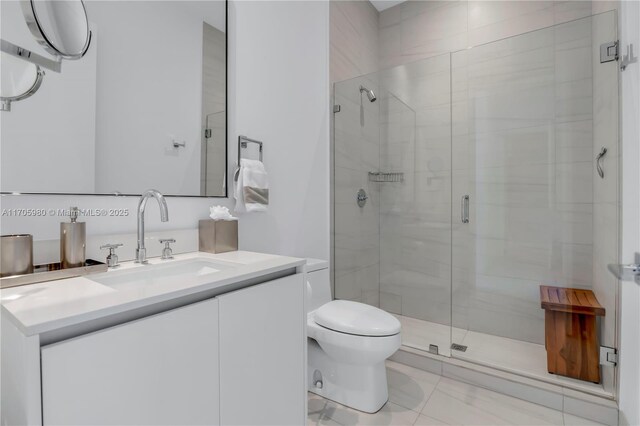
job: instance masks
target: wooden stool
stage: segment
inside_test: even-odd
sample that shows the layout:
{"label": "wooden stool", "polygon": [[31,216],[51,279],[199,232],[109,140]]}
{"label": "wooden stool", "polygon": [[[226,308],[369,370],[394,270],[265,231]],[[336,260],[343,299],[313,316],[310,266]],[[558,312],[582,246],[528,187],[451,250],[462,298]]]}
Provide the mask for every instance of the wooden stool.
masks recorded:
{"label": "wooden stool", "polygon": [[547,367],[549,373],[565,376],[596,383],[600,383],[599,347],[596,326],[596,316],[605,316],[605,310],[598,302],[592,290],[545,286],[540,285],[541,306],[545,311],[545,344],[547,355]]}

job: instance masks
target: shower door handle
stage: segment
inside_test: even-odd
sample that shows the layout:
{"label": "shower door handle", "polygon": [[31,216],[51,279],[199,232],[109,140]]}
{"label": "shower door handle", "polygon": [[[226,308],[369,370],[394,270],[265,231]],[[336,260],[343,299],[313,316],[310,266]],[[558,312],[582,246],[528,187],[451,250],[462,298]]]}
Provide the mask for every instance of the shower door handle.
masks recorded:
{"label": "shower door handle", "polygon": [[463,195],[461,199],[461,222],[464,223],[469,223],[469,202],[470,198],[469,195]]}
{"label": "shower door handle", "polygon": [[607,148],[606,147],[602,147],[601,151],[599,153],[596,158],[596,166],[598,174],[601,178],[604,178],[604,171],[601,164],[601,161],[607,152]]}

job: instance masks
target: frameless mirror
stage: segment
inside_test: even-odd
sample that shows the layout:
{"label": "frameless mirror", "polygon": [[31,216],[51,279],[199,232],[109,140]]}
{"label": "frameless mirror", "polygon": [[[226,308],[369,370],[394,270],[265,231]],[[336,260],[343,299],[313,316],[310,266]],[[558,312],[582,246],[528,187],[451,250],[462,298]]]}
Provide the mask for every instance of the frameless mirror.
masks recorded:
{"label": "frameless mirror", "polygon": [[91,36],[87,14],[82,0],[22,0],[22,8],[27,25],[36,40],[50,53],[55,56],[59,56],[68,59],[76,59],[82,57],[89,47]]}
{"label": "frameless mirror", "polygon": [[[3,112],[0,133],[0,191],[4,193],[122,194],[138,195],[148,188],[156,188],[165,195],[226,197],[227,193],[226,94],[226,3],[221,1],[157,0],[126,1],[94,0],[85,2],[66,0],[1,0],[0,5],[0,37],[20,47],[45,56],[41,39],[46,39],[50,48],[66,56],[84,54],[81,60],[65,62],[63,73],[48,72],[36,96],[14,105],[11,112]],[[15,93],[33,84],[34,65],[23,60],[22,69],[5,73],[10,64],[2,55],[2,97],[9,88]],[[33,13],[33,25],[25,25],[25,7]],[[32,33],[34,24],[41,33],[40,39]]]}

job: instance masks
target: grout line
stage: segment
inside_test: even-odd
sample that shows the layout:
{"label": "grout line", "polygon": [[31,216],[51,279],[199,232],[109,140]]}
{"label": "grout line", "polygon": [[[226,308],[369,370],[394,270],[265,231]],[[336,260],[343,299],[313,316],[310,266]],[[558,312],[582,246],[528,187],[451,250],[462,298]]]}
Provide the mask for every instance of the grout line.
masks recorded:
{"label": "grout line", "polygon": [[434,387],[434,388],[421,407],[419,413],[419,415],[422,415],[422,413],[427,404],[435,392],[438,391],[438,387],[441,381],[443,376],[441,375],[440,375]]}

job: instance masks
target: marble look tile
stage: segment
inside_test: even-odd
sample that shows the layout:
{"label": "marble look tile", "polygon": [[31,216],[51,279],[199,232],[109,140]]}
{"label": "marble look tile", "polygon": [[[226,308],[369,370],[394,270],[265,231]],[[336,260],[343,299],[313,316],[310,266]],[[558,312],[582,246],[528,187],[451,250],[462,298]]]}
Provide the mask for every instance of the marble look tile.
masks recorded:
{"label": "marble look tile", "polygon": [[402,312],[402,296],[385,291],[381,288],[380,295],[380,308],[390,313],[401,314]]}
{"label": "marble look tile", "polygon": [[577,392],[565,389],[564,404],[564,412],[575,416],[579,416],[604,424],[611,426],[618,425],[618,410],[614,401],[606,401],[601,398],[593,397],[589,399],[585,399],[584,394],[578,394],[579,398],[574,396]]}
{"label": "marble look tile", "polygon": [[615,10],[619,8],[619,2],[616,0],[595,0],[591,2],[592,6],[592,13],[593,15]]}
{"label": "marble look tile", "polygon": [[603,426],[603,424],[591,420],[576,416],[567,413],[563,413],[564,421],[564,426]]}
{"label": "marble look tile", "polygon": [[[456,352],[456,358],[472,361],[501,370],[511,372],[535,379],[541,379],[547,382],[551,382],[561,386],[565,386],[570,384],[587,392],[602,393],[602,386],[547,373],[546,352],[543,344],[536,344],[470,331],[465,336],[463,343],[468,346],[467,351],[462,353]],[[553,390],[545,394],[530,394],[527,389],[515,389],[509,394],[553,408],[562,409],[563,400],[558,401],[558,390]],[[494,387],[490,386],[493,380],[492,376],[486,379],[477,379],[477,381],[464,380],[485,387],[496,390],[511,386],[499,384]],[[575,392],[570,395],[589,398],[584,392]],[[450,375],[454,379],[463,380],[462,376]],[[594,397],[597,402],[603,399]]]}
{"label": "marble look tile", "polygon": [[[470,373],[461,375],[458,370],[446,365],[453,365],[450,361],[441,366],[439,364],[430,371],[494,390],[500,390],[504,387],[500,380],[494,383],[496,377],[507,381],[506,387],[513,386],[513,378],[507,372],[546,382],[542,387],[546,394],[532,394],[525,388],[514,388],[513,392],[522,392],[514,395],[526,399],[530,396],[534,402],[553,408],[561,404],[555,396],[563,394],[562,386],[571,387],[580,391],[564,390],[564,396],[602,405],[612,403],[606,397],[603,386],[560,376],[548,374],[546,368],[546,353],[543,344],[535,344],[474,331],[469,331],[455,327],[451,331],[449,327],[412,318],[397,316],[402,323],[403,345],[425,351],[429,349],[427,344],[440,342],[440,346],[448,344],[449,334],[453,336],[453,342],[468,345],[467,352],[452,351],[456,358],[473,362],[474,368]],[[414,367],[422,368],[419,362],[425,361],[436,362],[429,358],[420,357],[402,350],[395,354],[393,359]],[[536,381],[534,386],[526,380],[521,384],[541,390],[541,383]],[[475,327],[478,321],[475,317],[472,323]],[[476,367],[478,363],[488,367]],[[479,373],[487,376],[476,377]],[[591,395],[602,395],[601,397]]]}
{"label": "marble look tile", "polygon": [[322,413],[310,413],[307,417],[307,426],[344,426],[329,418],[324,417]]}
{"label": "marble look tile", "polygon": [[378,62],[378,50],[377,46],[378,40],[378,13],[369,2],[351,1],[330,2],[330,17],[331,81],[340,81],[377,70]]}
{"label": "marble look tile", "polygon": [[375,306],[379,306],[379,267],[377,263],[354,271],[339,275],[336,274],[335,281],[335,298],[357,301]]}
{"label": "marble look tile", "polygon": [[395,362],[410,366],[414,368],[432,373],[440,376],[442,373],[442,361],[434,356],[434,357],[425,356],[424,351],[418,350],[413,350],[409,348],[401,348],[389,358],[389,360]]}
{"label": "marble look tile", "polygon": [[[487,374],[452,364],[445,363],[443,366],[443,376],[491,390],[550,408],[557,410],[562,410],[563,399],[560,386],[558,389],[559,393],[508,380],[504,378],[493,375]],[[530,355],[525,354],[529,359]],[[474,360],[479,362],[479,359]]]}
{"label": "marble look tile", "polygon": [[574,0],[568,1],[554,1],[554,20],[555,24],[558,24],[586,17],[592,14],[592,1]]}
{"label": "marble look tile", "polygon": [[362,425],[381,426],[409,426],[413,425],[417,418],[419,413],[389,402],[388,402],[376,413],[371,414],[358,411],[332,401],[326,400],[326,406],[323,411],[325,416],[338,424],[348,426]]}
{"label": "marble look tile", "polygon": [[593,124],[592,120],[583,120],[581,121],[574,121],[562,123],[557,123],[555,127],[555,160],[559,163],[587,162],[593,160],[593,133],[592,128]]}
{"label": "marble look tile", "polygon": [[[440,355],[450,356],[451,336],[451,327],[447,325],[417,319],[405,316],[395,315],[400,320],[402,327],[402,344],[406,346],[421,350],[428,351],[431,344],[438,346]],[[456,336],[462,341],[463,334]],[[461,330],[462,334],[466,331]]]}
{"label": "marble look tile", "polygon": [[389,401],[398,405],[417,412],[421,411],[424,405],[434,390],[441,377],[438,375],[424,371],[391,361],[387,361],[387,374],[389,390]]}
{"label": "marble look tile", "polygon": [[553,25],[554,17],[552,2],[546,1],[527,1],[511,2],[489,1],[472,1],[468,4],[470,8],[469,21],[469,39],[474,46],[506,38]]}
{"label": "marble look tile", "polygon": [[505,21],[516,18],[520,16],[525,16],[538,11],[548,9],[553,6],[553,1],[531,1],[511,2],[489,1],[477,1],[473,0],[469,2],[469,28],[476,28]]}
{"label": "marble look tile", "polygon": [[447,425],[447,423],[421,414],[418,418],[414,424],[414,426],[430,426]]}
{"label": "marble look tile", "polygon": [[389,8],[379,13],[379,29],[383,28],[400,23],[402,19],[402,9],[401,5],[397,5]]}
{"label": "marble look tile", "polygon": [[509,396],[455,381],[447,378],[442,378],[431,397],[423,409],[422,414],[450,424],[463,425],[562,425],[563,421],[561,412],[544,407]]}

